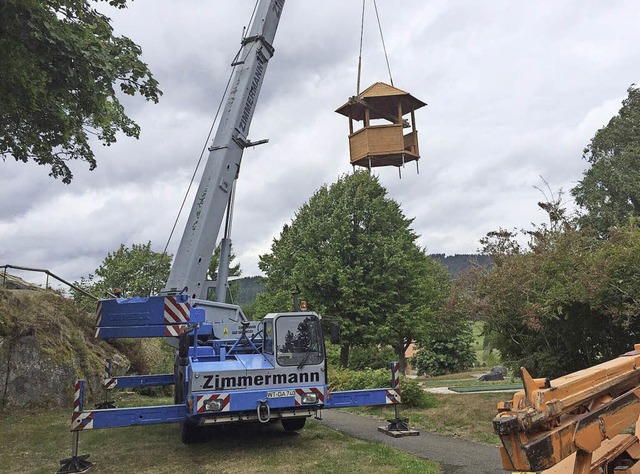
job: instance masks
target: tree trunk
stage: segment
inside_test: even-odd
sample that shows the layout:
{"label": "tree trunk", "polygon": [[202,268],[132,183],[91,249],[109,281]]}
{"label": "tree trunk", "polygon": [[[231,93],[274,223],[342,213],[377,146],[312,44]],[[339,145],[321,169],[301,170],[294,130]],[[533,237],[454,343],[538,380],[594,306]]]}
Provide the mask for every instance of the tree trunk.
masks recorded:
{"label": "tree trunk", "polygon": [[348,365],[350,346],[350,345],[346,343],[341,345],[340,352],[340,367],[346,369]]}
{"label": "tree trunk", "polygon": [[394,348],[397,356],[399,373],[406,376],[406,362],[405,349],[405,345],[403,340],[401,340],[398,345],[395,345]]}
{"label": "tree trunk", "polygon": [[405,375],[406,375],[406,359],[404,351],[400,351],[398,355],[398,360],[399,370],[400,374]]}

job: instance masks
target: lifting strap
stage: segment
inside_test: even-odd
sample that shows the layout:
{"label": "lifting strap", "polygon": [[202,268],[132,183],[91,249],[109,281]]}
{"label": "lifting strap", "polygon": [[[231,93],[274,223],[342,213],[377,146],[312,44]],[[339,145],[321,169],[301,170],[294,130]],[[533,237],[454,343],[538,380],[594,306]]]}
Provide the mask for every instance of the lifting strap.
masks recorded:
{"label": "lifting strap", "polygon": [[[357,95],[360,95],[361,72],[362,68],[362,55],[363,43],[366,0],[362,0],[361,26],[360,37],[357,82]],[[390,65],[385,43],[376,0],[373,0],[374,8],[381,40],[389,77],[390,83],[393,87],[394,85]]]}

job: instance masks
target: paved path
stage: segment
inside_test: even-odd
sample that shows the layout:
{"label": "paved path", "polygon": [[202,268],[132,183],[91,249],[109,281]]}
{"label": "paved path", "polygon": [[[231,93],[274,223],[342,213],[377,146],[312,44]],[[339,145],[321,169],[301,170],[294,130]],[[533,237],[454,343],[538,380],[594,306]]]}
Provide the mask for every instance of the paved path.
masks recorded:
{"label": "paved path", "polygon": [[421,430],[420,436],[415,436],[396,438],[378,432],[377,427],[387,424],[378,420],[338,410],[324,410],[322,414],[323,420],[319,422],[326,426],[359,439],[384,443],[412,454],[418,457],[427,459],[440,463],[445,474],[505,474],[501,464],[498,448],[451,437],[434,434]]}

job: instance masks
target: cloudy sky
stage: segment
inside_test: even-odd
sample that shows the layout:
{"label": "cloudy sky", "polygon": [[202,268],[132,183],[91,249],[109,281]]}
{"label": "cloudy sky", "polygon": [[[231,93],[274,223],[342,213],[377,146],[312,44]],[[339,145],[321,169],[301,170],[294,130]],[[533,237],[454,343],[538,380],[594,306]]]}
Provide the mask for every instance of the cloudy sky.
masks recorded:
{"label": "cloudy sky", "polygon": [[[636,1],[562,0],[521,1],[505,0],[377,0],[395,85],[430,104],[417,112],[421,154],[419,175],[413,164],[407,165],[400,180],[396,167],[375,170],[390,196],[400,202],[430,253],[474,253],[479,239],[492,229],[528,226],[545,218],[537,206],[544,177],[554,191],[573,188],[586,166],[580,154],[592,135],[616,113],[629,85],[640,80],[640,10]],[[253,9],[254,0],[135,0],[124,12],[106,8],[117,34],[129,36],[143,48],[143,56],[165,93],[157,106],[137,98],[124,100],[129,114],[143,128],[139,141],[122,137],[114,147],[95,146],[98,168],[90,173],[83,162],[71,163],[75,180],[68,186],[49,177],[47,168],[8,160],[0,163],[0,263],[45,268],[73,281],[93,271],[108,253],[123,244],[151,242],[156,251],[163,249],[223,92],[243,29]],[[267,252],[274,237],[318,187],[350,172],[346,119],[333,111],[355,93],[361,6],[360,0],[287,0],[250,134],[252,140],[268,138],[271,143],[245,151],[237,193],[233,231],[234,249],[245,275],[258,275],[258,255]],[[388,78],[372,2],[366,1],[362,88]],[[168,248],[175,253],[184,221]]]}

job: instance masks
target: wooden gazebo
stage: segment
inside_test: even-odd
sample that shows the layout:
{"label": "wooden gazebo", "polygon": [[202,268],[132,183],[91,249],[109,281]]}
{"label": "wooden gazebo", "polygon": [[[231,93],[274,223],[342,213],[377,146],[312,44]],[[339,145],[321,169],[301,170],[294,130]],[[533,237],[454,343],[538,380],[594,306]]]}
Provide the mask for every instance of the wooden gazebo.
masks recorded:
{"label": "wooden gazebo", "polygon": [[[418,139],[414,111],[427,104],[414,97],[410,94],[385,83],[377,82],[358,95],[350,98],[348,102],[335,111],[349,118],[349,136],[350,158],[351,164],[369,168],[381,166],[401,166],[408,162],[417,161],[419,157]],[[363,128],[354,131],[354,122],[363,121]],[[409,133],[404,133],[404,128],[410,128]],[[403,117],[410,114],[410,121]]]}

